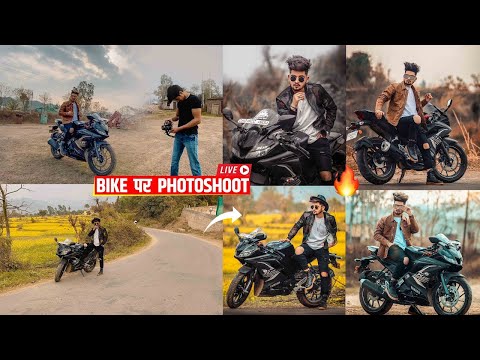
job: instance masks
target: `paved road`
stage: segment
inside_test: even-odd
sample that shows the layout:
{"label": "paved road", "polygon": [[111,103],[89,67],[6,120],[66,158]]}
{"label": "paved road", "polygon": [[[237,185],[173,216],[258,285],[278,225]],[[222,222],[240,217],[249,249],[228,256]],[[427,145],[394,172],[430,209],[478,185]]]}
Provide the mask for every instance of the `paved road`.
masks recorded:
{"label": "paved road", "polygon": [[308,308],[302,306],[297,308],[287,307],[256,308],[248,307],[243,308],[231,309],[225,306],[223,311],[224,315],[345,315],[345,307],[329,307],[325,310],[322,311],[316,308]]}
{"label": "paved road", "polygon": [[50,281],[0,295],[0,314],[217,314],[222,315],[222,251],[220,247],[206,241],[191,236],[154,229],[144,229],[153,239],[152,244],[138,253],[105,265],[106,272],[103,276],[97,277],[98,268],[84,277],[78,272],[66,274],[59,283]]}

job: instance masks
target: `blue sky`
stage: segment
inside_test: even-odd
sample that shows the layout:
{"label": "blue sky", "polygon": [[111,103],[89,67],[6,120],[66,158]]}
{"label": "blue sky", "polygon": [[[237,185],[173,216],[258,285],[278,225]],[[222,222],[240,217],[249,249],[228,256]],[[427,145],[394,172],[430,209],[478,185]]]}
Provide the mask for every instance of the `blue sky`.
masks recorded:
{"label": "blue sky", "polygon": [[222,47],[217,45],[213,46],[201,45],[88,45],[0,45],[0,82],[14,88],[23,87],[33,90],[35,101],[42,92],[48,92],[53,99],[53,103],[61,103],[63,95],[67,93],[82,80],[92,82],[95,86],[95,93],[93,101],[98,101],[110,110],[114,110],[126,105],[137,107],[142,105],[151,95],[158,85],[161,75],[165,73],[171,76],[174,82],[186,87],[201,83],[202,79],[213,78],[217,84],[222,85]]}

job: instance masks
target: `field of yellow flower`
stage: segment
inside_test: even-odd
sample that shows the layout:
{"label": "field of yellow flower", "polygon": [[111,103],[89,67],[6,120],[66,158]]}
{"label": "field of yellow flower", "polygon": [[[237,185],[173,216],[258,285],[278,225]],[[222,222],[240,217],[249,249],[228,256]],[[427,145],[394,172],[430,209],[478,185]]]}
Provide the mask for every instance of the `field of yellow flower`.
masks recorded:
{"label": "field of yellow flower", "polygon": [[[45,217],[32,217],[14,218],[10,219],[10,223],[12,243],[12,260],[19,264],[19,269],[5,272],[0,272],[0,292],[4,291],[17,286],[35,282],[41,279],[51,277],[53,280],[53,275],[59,259],[56,255],[57,245],[54,240],[56,236],[60,242],[68,238],[77,243],[75,232],[68,220],[68,216],[49,216]],[[125,251],[106,253],[105,258],[106,260],[115,258],[125,253]],[[91,217],[78,216],[77,228],[80,232],[78,222],[83,219],[90,225]],[[136,248],[144,245],[144,242],[140,242],[134,247]]]}
{"label": "field of yellow flower", "polygon": [[[267,238],[264,243],[285,238],[295,222],[299,219],[302,214],[302,212],[285,214],[250,214],[241,218],[242,225],[239,220],[232,224],[230,220],[224,221],[224,230],[223,239],[224,243],[223,254],[223,287],[224,305],[225,303],[225,296],[231,281],[241,266],[240,262],[234,258],[235,247],[238,243],[238,239],[234,232],[234,227],[238,226],[241,233],[248,233],[259,227],[267,234]],[[331,252],[343,257],[339,262],[341,269],[333,269],[336,275],[331,297],[328,303],[343,306],[345,302],[345,277],[346,273],[345,264],[346,244],[345,221],[345,212],[331,213],[335,216],[338,228],[337,237],[338,241],[336,245],[328,250]],[[244,305],[259,306],[291,306],[295,307],[302,306],[297,300],[295,295],[283,296],[271,298],[256,298],[251,294]],[[302,230],[301,229],[292,240],[292,244],[296,247],[301,244],[302,236]]]}

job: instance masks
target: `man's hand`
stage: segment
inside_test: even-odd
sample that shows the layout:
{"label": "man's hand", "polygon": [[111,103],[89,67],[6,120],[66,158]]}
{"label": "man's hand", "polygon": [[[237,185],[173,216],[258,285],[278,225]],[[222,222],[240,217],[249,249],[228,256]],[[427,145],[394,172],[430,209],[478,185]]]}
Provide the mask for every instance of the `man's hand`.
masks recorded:
{"label": "man's hand", "polygon": [[175,122],[179,120],[179,117],[177,116],[175,117],[174,117],[170,120],[173,122]]}
{"label": "man's hand", "polygon": [[83,246],[86,247],[87,247],[87,243],[84,243]]}
{"label": "man's hand", "polygon": [[69,111],[68,113],[67,111],[67,116],[73,116],[74,114],[74,112],[73,111]]}
{"label": "man's hand", "polygon": [[285,242],[290,242],[290,239],[286,238],[287,239],[282,239],[278,241]]}
{"label": "man's hand", "polygon": [[304,100],[305,96],[305,93],[303,92],[297,92],[299,93],[295,93],[293,97],[292,104],[294,107],[298,107],[298,105],[299,101]]}
{"label": "man's hand", "polygon": [[424,98],[426,102],[430,102],[433,98],[432,94],[431,93],[427,93],[426,95],[425,93],[425,98]]}
{"label": "man's hand", "polygon": [[179,127],[175,127],[177,128],[174,128],[169,132],[175,134],[179,132],[181,132],[182,129]]}
{"label": "man's hand", "polygon": [[413,213],[410,207],[405,205],[404,207],[404,211],[406,212],[408,216],[412,216],[413,214]]}
{"label": "man's hand", "polygon": [[387,246],[387,248],[389,248],[394,244],[391,242],[389,242]]}
{"label": "man's hand", "polygon": [[381,119],[384,115],[384,112],[380,110],[376,110],[375,113],[375,115],[377,119]]}

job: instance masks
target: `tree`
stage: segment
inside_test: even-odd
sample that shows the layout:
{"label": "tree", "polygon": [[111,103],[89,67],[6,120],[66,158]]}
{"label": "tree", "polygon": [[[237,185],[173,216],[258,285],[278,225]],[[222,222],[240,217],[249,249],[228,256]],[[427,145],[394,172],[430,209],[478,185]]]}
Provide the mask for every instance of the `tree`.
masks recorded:
{"label": "tree", "polygon": [[75,232],[77,240],[79,240],[79,233],[77,229],[77,224],[78,216],[73,216],[71,213],[68,217],[68,220],[70,224],[73,228]]}
{"label": "tree", "polygon": [[47,210],[39,210],[38,212],[38,216],[44,217],[47,216],[48,212]]}
{"label": "tree", "polygon": [[152,93],[157,96],[160,104],[167,96],[167,90],[169,86],[173,85],[173,81],[171,77],[165,74],[162,74],[160,80],[160,84],[157,89]]}
{"label": "tree", "polygon": [[372,69],[370,58],[369,54],[362,52],[354,52],[351,57],[347,58],[347,73],[346,71],[347,82],[354,85],[363,85],[367,82],[370,77]]}
{"label": "tree", "polygon": [[20,108],[20,104],[18,100],[16,99],[10,98],[7,103],[6,106],[7,109],[11,111],[15,111],[19,109]]}
{"label": "tree", "polygon": [[18,88],[17,88],[13,91],[15,95],[17,100],[18,100],[22,110],[25,111],[29,110],[30,101],[33,97],[33,91],[29,89],[26,89],[22,87]]}
{"label": "tree", "polygon": [[[86,113],[90,111],[91,104],[94,94],[94,85],[93,83],[89,83],[85,81],[81,81],[77,87],[79,94],[77,98],[77,102],[80,108],[82,113]],[[68,94],[69,98],[70,94]]]}
{"label": "tree", "polygon": [[201,89],[199,85],[197,84],[193,84],[190,89],[190,92],[196,95],[200,95]]}
{"label": "tree", "polygon": [[47,209],[49,216],[52,216],[56,214],[56,210],[51,206],[49,205],[48,204]]}
{"label": "tree", "polygon": [[9,186],[5,183],[4,185],[0,184],[0,198],[2,209],[2,214],[3,222],[5,225],[6,233],[6,237],[0,237],[0,270],[4,266],[10,262],[11,254],[11,239],[10,230],[9,215],[10,217],[9,211],[26,211],[27,205],[23,202],[18,205],[14,205],[9,199],[10,195],[14,193],[18,192],[22,190],[28,190],[22,184],[12,190],[9,190]]}
{"label": "tree", "polygon": [[3,83],[0,83],[0,110],[4,104],[5,103],[6,105],[6,98],[10,96],[12,92],[12,89],[7,85]]}
{"label": "tree", "polygon": [[47,109],[47,104],[52,100],[48,92],[45,92],[41,94],[40,93],[39,98],[40,102],[42,102],[43,106],[43,111],[46,111]]}
{"label": "tree", "polygon": [[210,98],[221,97],[222,93],[220,89],[219,85],[217,85],[213,79],[202,80],[201,88],[204,99],[205,100]]}

